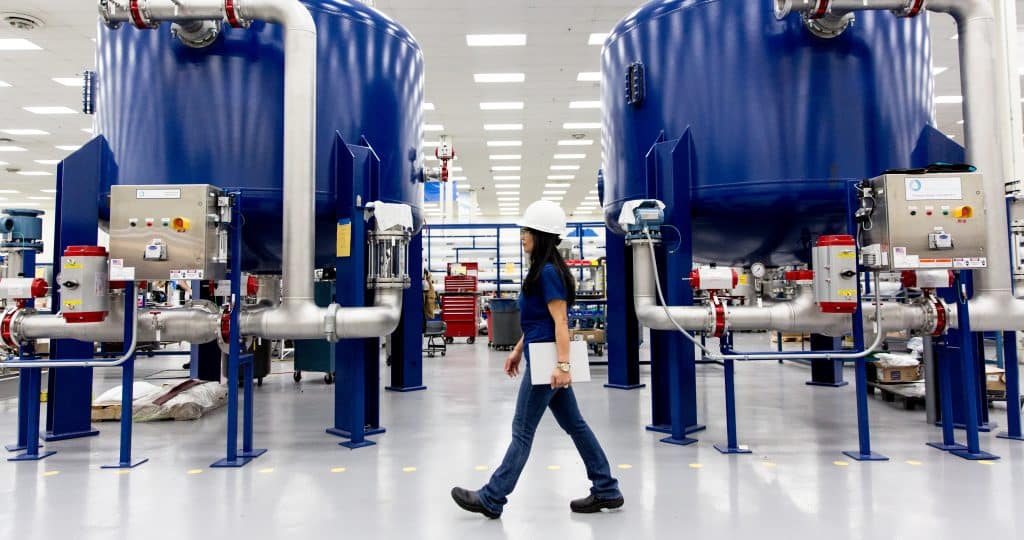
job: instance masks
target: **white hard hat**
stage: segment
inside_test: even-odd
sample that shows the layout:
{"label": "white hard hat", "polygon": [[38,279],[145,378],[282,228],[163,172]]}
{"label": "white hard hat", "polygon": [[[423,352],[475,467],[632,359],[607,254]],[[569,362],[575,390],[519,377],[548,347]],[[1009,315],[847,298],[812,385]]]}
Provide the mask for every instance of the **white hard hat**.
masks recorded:
{"label": "white hard hat", "polygon": [[556,203],[549,200],[540,200],[531,204],[525,211],[523,216],[516,224],[516,225],[538,231],[563,236],[566,232],[566,223],[567,219],[564,210]]}

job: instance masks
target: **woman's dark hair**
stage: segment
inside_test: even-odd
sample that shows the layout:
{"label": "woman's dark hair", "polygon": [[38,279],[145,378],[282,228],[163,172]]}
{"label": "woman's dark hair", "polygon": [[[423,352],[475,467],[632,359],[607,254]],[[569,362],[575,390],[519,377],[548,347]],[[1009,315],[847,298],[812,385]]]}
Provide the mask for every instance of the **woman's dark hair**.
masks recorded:
{"label": "woman's dark hair", "polygon": [[575,300],[576,293],[575,280],[570,270],[558,250],[559,239],[558,235],[543,232],[527,228],[533,239],[533,248],[530,254],[530,267],[527,275],[523,283],[523,292],[530,294],[539,287],[540,276],[544,266],[548,263],[552,264],[562,279],[567,293],[566,301],[568,306],[572,306]]}

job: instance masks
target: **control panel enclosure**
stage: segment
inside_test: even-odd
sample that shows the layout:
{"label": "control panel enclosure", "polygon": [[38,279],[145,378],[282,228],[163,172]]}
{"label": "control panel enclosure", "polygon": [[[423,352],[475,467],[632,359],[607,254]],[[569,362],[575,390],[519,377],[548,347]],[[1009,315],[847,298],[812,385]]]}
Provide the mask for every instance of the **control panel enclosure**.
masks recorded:
{"label": "control panel enclosure", "polygon": [[861,262],[865,267],[877,270],[944,269],[969,269],[986,267],[983,175],[979,173],[929,173],[925,174],[888,174],[869,180],[870,188],[862,193],[861,227]]}
{"label": "control panel enclosure", "polygon": [[222,217],[231,215],[222,208],[227,198],[219,188],[203,184],[189,185],[120,185],[111,187],[109,232],[112,264],[134,269],[135,280],[216,280],[225,278],[227,269],[227,225]]}

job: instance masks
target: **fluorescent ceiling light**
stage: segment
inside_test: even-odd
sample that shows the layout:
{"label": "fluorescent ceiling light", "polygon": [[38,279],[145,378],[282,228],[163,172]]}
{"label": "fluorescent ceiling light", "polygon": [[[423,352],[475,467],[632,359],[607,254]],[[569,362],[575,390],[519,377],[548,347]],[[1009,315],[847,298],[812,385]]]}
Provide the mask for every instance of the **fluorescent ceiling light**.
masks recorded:
{"label": "fluorescent ceiling light", "polygon": [[434,103],[428,102],[424,102],[423,105],[423,110],[426,111],[431,111],[435,110],[435,106]]}
{"label": "fluorescent ceiling light", "polygon": [[498,206],[503,207],[519,207],[520,203],[518,202],[500,202],[499,201]]}
{"label": "fluorescent ceiling light", "polygon": [[521,147],[523,143],[518,140],[500,140],[498,141],[487,141],[487,147]]}
{"label": "fluorescent ceiling light", "polygon": [[546,195],[542,197],[542,199],[552,201],[559,202],[565,199],[561,196],[552,196]]}
{"label": "fluorescent ceiling light", "polygon": [[439,161],[437,157],[435,155],[431,154],[427,154],[425,155],[424,156],[424,161]]}
{"label": "fluorescent ceiling light", "polygon": [[27,199],[34,200],[53,200],[53,197],[45,196],[31,196]]}
{"label": "fluorescent ceiling light", "polygon": [[600,122],[568,122],[563,124],[563,128],[568,130],[589,129],[600,129],[602,126]]}
{"label": "fluorescent ceiling light", "polygon": [[460,167],[449,167],[449,171],[452,172],[462,172],[463,170],[463,168],[459,166]]}
{"label": "fluorescent ceiling light", "polygon": [[464,183],[458,183],[456,186],[457,190],[469,190],[471,187],[471,185]]}
{"label": "fluorescent ceiling light", "polygon": [[40,191],[44,193],[57,193],[57,190],[55,189],[41,189]]}
{"label": "fluorescent ceiling light", "polygon": [[0,131],[1,132],[11,135],[20,135],[24,136],[37,135],[49,135],[49,132],[43,130],[35,129],[4,129]]}
{"label": "fluorescent ceiling light", "polygon": [[35,162],[36,163],[44,165],[54,165],[59,164],[61,160],[57,160],[55,159],[53,160],[34,160]]}
{"label": "fluorescent ceiling light", "polygon": [[4,161],[0,161],[0,165],[7,165],[8,163]]}
{"label": "fluorescent ceiling light", "polygon": [[0,146],[0,152],[23,152],[27,149],[20,147],[16,146],[12,146],[6,145],[8,146]]}
{"label": "fluorescent ceiling light", "polygon": [[26,39],[20,38],[0,38],[0,50],[5,51],[37,50],[41,50],[41,47]]}
{"label": "fluorescent ceiling light", "polygon": [[474,81],[477,83],[521,83],[525,81],[525,73],[478,73],[474,75]]}
{"label": "fluorescent ceiling light", "polygon": [[444,130],[444,126],[440,124],[423,124],[423,130],[429,132],[442,131]]}
{"label": "fluorescent ceiling light", "polygon": [[0,81],[0,88],[9,87],[12,85],[4,81]]}
{"label": "fluorescent ceiling light", "polygon": [[89,134],[93,134],[94,132],[95,131],[91,128],[82,128],[81,131],[82,131]]}
{"label": "fluorescent ceiling light", "polygon": [[29,106],[27,107],[23,107],[23,109],[33,114],[48,115],[56,115],[77,114],[77,111],[63,106]]}
{"label": "fluorescent ceiling light", "polygon": [[567,188],[571,187],[571,183],[548,183],[544,185],[547,188]]}
{"label": "fluorescent ceiling light", "polygon": [[0,189],[0,193],[5,194],[16,194],[20,193],[20,191],[11,189]]}
{"label": "fluorescent ceiling light", "polygon": [[524,46],[528,43],[526,34],[466,34],[466,40],[467,46],[474,47],[488,47],[511,46]]}
{"label": "fluorescent ceiling light", "polygon": [[517,196],[519,195],[519,191],[499,191],[498,190],[497,195],[502,196]]}
{"label": "fluorescent ceiling light", "polygon": [[601,72],[580,72],[577,77],[577,81],[582,82],[599,82],[601,79]]}
{"label": "fluorescent ceiling light", "polygon": [[598,194],[598,190],[594,189],[595,190],[591,190],[587,193],[591,194],[595,194],[594,195]]}
{"label": "fluorescent ceiling light", "polygon": [[519,160],[523,157],[519,154],[495,154],[489,156],[489,159],[494,160]]}
{"label": "fluorescent ceiling light", "polygon": [[450,177],[451,182],[452,181],[463,181],[467,180],[467,177],[465,176],[454,176]]}
{"label": "fluorescent ceiling light", "polygon": [[[963,125],[965,123],[964,120],[961,120],[957,122],[957,125]],[[1022,101],[1024,101],[1023,99]]]}
{"label": "fluorescent ceiling light", "polygon": [[523,124],[484,124],[484,130],[491,131],[519,131],[523,129]]}
{"label": "fluorescent ceiling light", "polygon": [[496,189],[518,189],[520,185],[521,184],[515,183],[504,183],[500,184],[495,184]]}
{"label": "fluorescent ceiling light", "polygon": [[62,78],[59,77],[51,79],[55,82],[61,85],[71,87],[80,87],[84,86],[84,79],[80,77],[66,78]]}
{"label": "fluorescent ceiling light", "polygon": [[521,166],[515,165],[509,166],[493,166],[491,169],[492,172],[515,172],[521,170]]}
{"label": "fluorescent ceiling light", "polygon": [[596,196],[588,196],[584,198],[584,200],[589,201],[597,201],[600,199]]}
{"label": "fluorescent ceiling light", "polygon": [[933,76],[937,76],[947,71],[949,68],[945,67],[935,66],[933,66],[932,70],[932,74]]}
{"label": "fluorescent ceiling light", "polygon": [[580,205],[582,207],[597,207],[601,206],[600,203],[592,202],[588,202],[584,201],[586,202],[581,202]]}
{"label": "fluorescent ceiling light", "polygon": [[513,180],[517,181],[521,179],[521,177],[517,175],[498,175],[493,177],[493,180],[498,181],[509,181]]}
{"label": "fluorescent ceiling light", "polygon": [[589,146],[594,144],[594,140],[590,139],[582,139],[578,140],[559,140],[558,143],[559,146]]}
{"label": "fluorescent ceiling light", "polygon": [[554,159],[566,160],[575,159],[585,159],[587,154],[555,154]]}
{"label": "fluorescent ceiling light", "polygon": [[441,144],[440,143],[439,141],[423,141],[421,146],[428,147],[437,147]]}
{"label": "fluorescent ceiling light", "polygon": [[49,176],[54,174],[46,171],[18,171],[16,174],[26,176]]}
{"label": "fluorescent ceiling light", "polygon": [[601,101],[570,101],[570,109],[601,109]]}
{"label": "fluorescent ceiling light", "polygon": [[963,104],[963,96],[938,96],[934,99],[936,104]]}
{"label": "fluorescent ceiling light", "polygon": [[524,103],[520,101],[521,102],[483,102],[479,105],[481,110],[522,110],[524,107]]}
{"label": "fluorescent ceiling light", "polygon": [[549,170],[559,170],[563,171],[574,170],[579,170],[581,166],[577,165],[552,165]]}
{"label": "fluorescent ceiling light", "polygon": [[608,37],[608,33],[590,33],[588,41],[588,45],[603,45],[604,41]]}
{"label": "fluorescent ceiling light", "polygon": [[575,179],[575,175],[548,175],[547,178],[549,180],[571,180]]}
{"label": "fluorescent ceiling light", "polygon": [[498,202],[499,201],[519,201],[519,197],[497,197]]}

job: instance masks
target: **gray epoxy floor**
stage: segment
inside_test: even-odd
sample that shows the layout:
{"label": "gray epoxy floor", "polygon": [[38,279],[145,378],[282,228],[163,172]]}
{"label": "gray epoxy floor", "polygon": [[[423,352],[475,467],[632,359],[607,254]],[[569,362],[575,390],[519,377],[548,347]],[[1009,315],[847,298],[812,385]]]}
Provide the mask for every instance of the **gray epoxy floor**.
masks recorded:
{"label": "gray epoxy floor", "polygon": [[[874,399],[870,402],[875,449],[893,458],[887,463],[855,463],[839,454],[856,446],[854,390],[806,387],[809,370],[799,365],[768,363],[740,365],[737,385],[741,440],[755,449],[751,456],[722,456],[710,446],[725,439],[721,368],[699,366],[701,420],[709,425],[696,446],[679,447],[662,444],[642,427],[650,418],[649,390],[619,391],[588,383],[576,388],[584,412],[612,460],[627,501],[623,512],[586,516],[570,514],[567,502],[588,492],[585,471],[570,441],[548,416],[541,425],[528,467],[501,520],[492,521],[460,511],[447,495],[451,485],[480,486],[500,460],[508,441],[516,384],[499,373],[504,354],[465,344],[451,346],[447,357],[426,360],[426,392],[383,395],[382,416],[387,432],[375,447],[350,452],[322,431],[330,424],[333,389],[314,376],[297,386],[288,373],[271,376],[258,391],[256,437],[270,452],[243,470],[208,469],[223,454],[223,410],[199,421],[136,425],[135,453],[151,462],[125,473],[97,468],[117,458],[117,424],[100,424],[101,437],[52,444],[60,453],[39,463],[0,463],[0,538],[80,539],[283,538],[357,537],[362,538],[759,538],[1022,538],[1024,528],[1024,445],[983,435],[983,446],[1004,458],[991,464],[970,463],[923,446],[939,432],[925,425],[922,411],[908,412]],[[0,441],[11,442],[15,433],[15,400],[0,401]],[[144,361],[143,375],[181,363],[175,359]],[[99,375],[97,393],[118,383],[116,370]],[[290,364],[275,364],[275,371],[289,371]]]}

